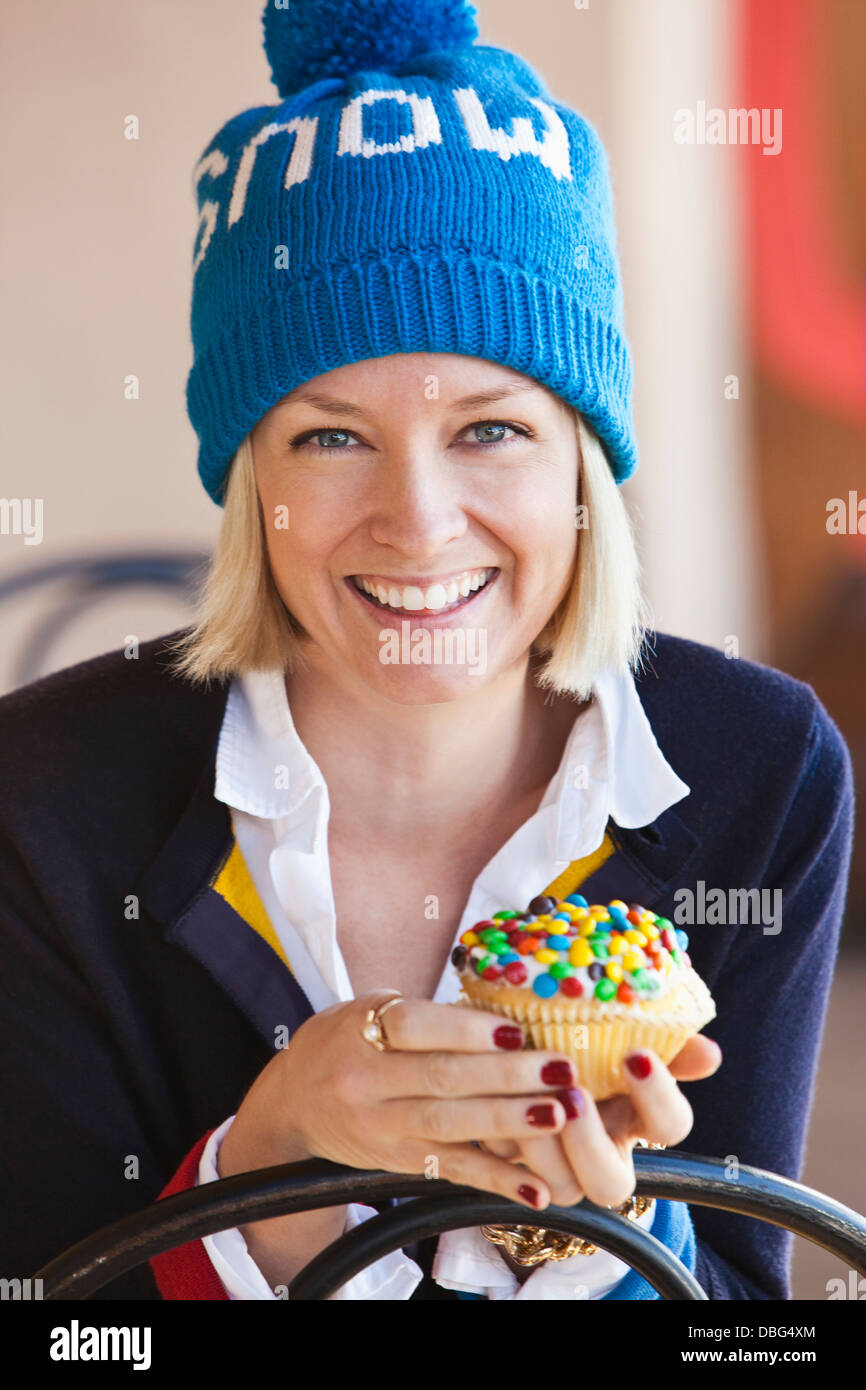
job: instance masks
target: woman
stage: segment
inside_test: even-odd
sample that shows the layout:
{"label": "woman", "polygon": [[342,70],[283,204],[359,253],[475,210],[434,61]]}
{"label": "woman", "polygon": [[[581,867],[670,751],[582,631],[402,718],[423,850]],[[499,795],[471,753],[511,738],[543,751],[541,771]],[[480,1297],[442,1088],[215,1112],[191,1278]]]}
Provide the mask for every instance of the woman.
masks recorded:
{"label": "woman", "polygon": [[[798,1177],[846,883],[852,819],[851,765],[840,735],[810,689],[782,674],[661,633],[645,644],[635,547],[617,486],[636,466],[609,185],[602,146],[583,118],[557,105],[515,55],[474,46],[472,6],[376,4],[265,11],[266,48],[283,103],[229,121],[200,160],[189,411],[200,437],[199,475],[226,515],[194,628],[63,671],[0,701],[5,781],[2,827],[5,1081],[7,1105],[22,1118],[4,1155],[20,1207],[4,1215],[4,1247],[25,1272],[110,1219],[193,1184],[313,1155],[354,1166],[436,1176],[509,1197],[540,1217],[549,1203],[623,1205],[693,1270],[712,1299],[789,1298],[791,1237],[773,1227],[680,1203],[633,1204],[635,1143],[674,1145]],[[562,1054],[522,1050],[522,1030],[459,1008],[450,950],[471,923],[566,880],[598,902],[622,895],[689,924],[691,960],[715,996],[719,1016],[666,1067],[647,1049],[629,1058],[628,1094],[595,1104]],[[648,1284],[603,1250],[529,1266],[470,1229],[386,1257],[343,1288],[339,1297],[654,1298]],[[373,1210],[355,1205],[262,1222],[169,1252],[105,1291],[105,1297],[276,1299],[311,1257]],[[706,887],[781,893],[782,918],[676,916],[681,892]],[[50,796],[32,778],[38,760],[64,768]]]}

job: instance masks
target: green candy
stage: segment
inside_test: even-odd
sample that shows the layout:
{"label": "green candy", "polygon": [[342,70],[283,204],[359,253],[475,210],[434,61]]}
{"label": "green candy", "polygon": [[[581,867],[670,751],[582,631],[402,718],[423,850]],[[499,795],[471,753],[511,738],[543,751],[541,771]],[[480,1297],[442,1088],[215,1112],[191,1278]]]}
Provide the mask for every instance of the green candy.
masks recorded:
{"label": "green candy", "polygon": [[617,993],[617,986],[615,982],[608,978],[602,978],[597,982],[594,992],[594,996],[601,1000],[609,1000]]}
{"label": "green candy", "polygon": [[486,928],[479,935],[479,939],[483,944],[488,946],[498,941],[507,941],[507,935],[503,930],[496,928]]}
{"label": "green candy", "polygon": [[497,940],[486,944],[488,945],[488,950],[498,956],[510,953],[513,949],[507,940],[501,941]]}
{"label": "green candy", "polygon": [[655,917],[655,924],[658,928],[660,933],[666,929],[674,929],[669,919],[661,917]]}
{"label": "green candy", "polygon": [[491,920],[501,920],[510,919],[520,915],[517,910],[500,910],[493,914]]}
{"label": "green candy", "polygon": [[597,940],[592,940],[592,938],[587,938],[590,944],[594,955],[597,959],[607,961],[610,957],[607,945],[608,937],[605,941]]}
{"label": "green candy", "polygon": [[484,957],[478,958],[476,964],[477,973],[481,975],[486,968],[492,964],[496,964],[496,956],[491,954]]}
{"label": "green candy", "polygon": [[677,965],[682,965],[682,958],[681,951],[676,946],[670,949],[670,954],[672,958]]}
{"label": "green candy", "polygon": [[558,979],[566,978],[574,974],[576,968],[568,962],[558,962],[548,966],[548,972],[553,978]]}
{"label": "green candy", "polygon": [[651,977],[646,969],[642,967],[632,973],[631,978],[631,982],[633,986],[639,989],[645,989],[651,985]]}

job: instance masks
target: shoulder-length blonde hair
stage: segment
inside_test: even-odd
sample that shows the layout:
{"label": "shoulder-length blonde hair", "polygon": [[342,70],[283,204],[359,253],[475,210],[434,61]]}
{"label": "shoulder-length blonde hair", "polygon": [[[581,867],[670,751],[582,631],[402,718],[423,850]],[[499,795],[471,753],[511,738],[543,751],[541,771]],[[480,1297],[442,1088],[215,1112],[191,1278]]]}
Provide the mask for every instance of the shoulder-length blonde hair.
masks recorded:
{"label": "shoulder-length blonde hair", "polygon": [[[574,413],[579,445],[579,479],[575,518],[578,534],[577,554],[570,589],[531,646],[534,653],[548,658],[535,674],[541,689],[588,699],[596,677],[607,668],[622,672],[639,666],[648,617],[640,583],[640,569],[631,522],[599,440],[576,409]],[[195,624],[170,646],[172,671],[191,682],[204,684],[253,671],[275,669],[290,671],[304,662],[301,640],[305,632],[285,606],[272,578],[261,507],[256,485],[250,435],[246,436],[231,461],[221,531],[197,599]]]}

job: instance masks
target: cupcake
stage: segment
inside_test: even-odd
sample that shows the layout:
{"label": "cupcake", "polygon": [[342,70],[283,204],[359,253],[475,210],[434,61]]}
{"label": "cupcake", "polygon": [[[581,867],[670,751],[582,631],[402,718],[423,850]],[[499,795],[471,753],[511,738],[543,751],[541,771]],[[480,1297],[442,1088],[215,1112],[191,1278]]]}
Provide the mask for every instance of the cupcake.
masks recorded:
{"label": "cupcake", "polygon": [[620,901],[592,905],[575,892],[562,900],[545,894],[533,899],[526,911],[501,909],[463,933],[451,956],[462,985],[461,1004],[490,1011],[527,1026],[531,1047],[567,1053],[576,1063],[579,1082],[597,1101],[628,1090],[621,1066],[626,1055],[642,1047],[650,1047],[667,1065],[690,1037],[716,1016],[715,1001],[690,963],[687,934],[639,904]]}

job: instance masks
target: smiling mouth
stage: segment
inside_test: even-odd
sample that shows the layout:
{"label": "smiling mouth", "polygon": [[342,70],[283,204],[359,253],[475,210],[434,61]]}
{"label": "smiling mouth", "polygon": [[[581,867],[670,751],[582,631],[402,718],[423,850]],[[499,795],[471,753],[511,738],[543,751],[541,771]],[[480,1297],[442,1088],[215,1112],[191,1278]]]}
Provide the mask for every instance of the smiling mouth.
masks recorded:
{"label": "smiling mouth", "polygon": [[[459,595],[454,601],[435,608],[395,605],[382,601],[374,594],[362,587],[362,578],[355,575],[347,577],[347,581],[373,607],[408,618],[430,617],[447,615],[470,604],[478,595],[486,590],[495,580],[500,572],[498,568],[489,568],[487,572],[487,577],[481,584],[466,595]],[[421,589],[416,592],[421,596]]]}

